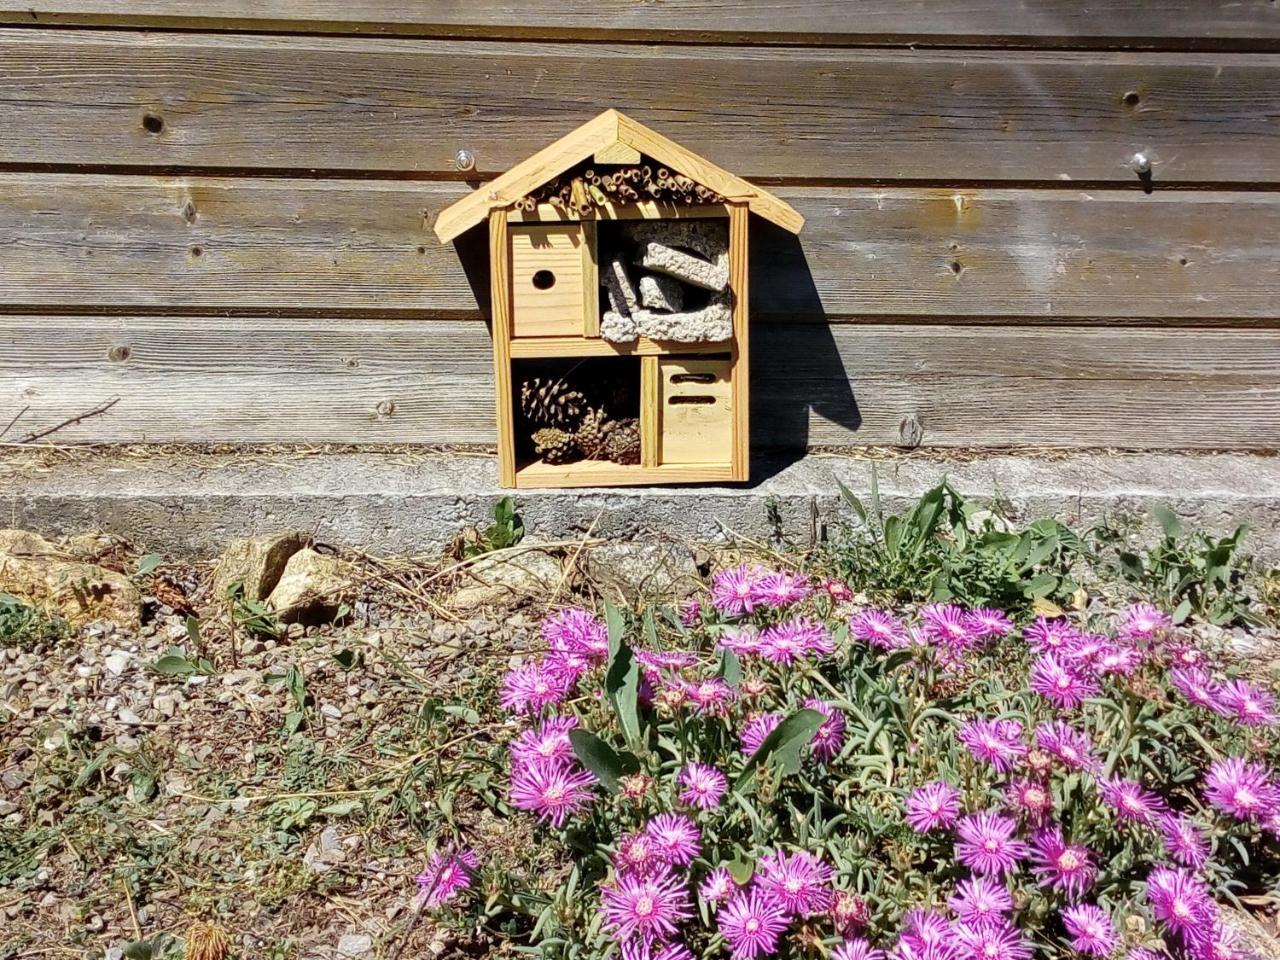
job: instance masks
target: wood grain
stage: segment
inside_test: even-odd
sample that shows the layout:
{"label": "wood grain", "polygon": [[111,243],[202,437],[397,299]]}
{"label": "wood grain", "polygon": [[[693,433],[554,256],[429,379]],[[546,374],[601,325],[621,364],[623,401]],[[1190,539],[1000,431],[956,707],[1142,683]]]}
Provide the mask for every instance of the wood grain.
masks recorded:
{"label": "wood grain", "polygon": [[[1280,339],[1271,331],[1013,326],[797,325],[758,323],[754,333],[753,438],[754,448],[897,443],[904,418],[919,418],[926,446],[1108,446],[1150,448],[1276,448],[1280,443]],[[48,426],[118,395],[121,401],[106,414],[58,432],[58,442],[194,441],[320,443],[494,443],[492,353],[486,325],[475,321],[353,321],[340,319],[57,317],[0,316],[0,408],[5,418],[30,405],[20,424],[25,432]]]}
{"label": "wood grain", "polygon": [[1263,54],[861,50],[834,48],[598,44],[586,51],[576,44],[0,29],[0,163],[285,170],[446,172],[460,147],[474,151],[481,172],[491,176],[515,165],[614,103],[679,144],[742,176],[782,182],[815,178],[992,182],[1077,180],[1138,185],[1127,163],[1138,148],[1154,154],[1156,184],[1280,182],[1280,55]]}
{"label": "wood grain", "polygon": [[[1139,318],[1274,323],[1280,315],[1280,194],[1200,191],[1172,193],[988,190],[789,188],[778,191],[808,219],[799,238],[757,220],[752,229],[752,315],[757,319],[865,321],[881,317],[1036,318],[1047,323],[1087,318]],[[0,306],[10,310],[189,309],[357,311],[474,318],[488,309],[487,238],[477,229],[457,246],[439,246],[430,230],[433,216],[468,189],[462,184],[0,173]]]}
{"label": "wood grain", "polygon": [[484,36],[726,40],[820,40],[825,43],[1013,43],[1060,42],[1082,45],[1120,41],[1141,44],[1280,39],[1280,25],[1268,0],[1108,0],[1104,3],[1083,3],[1078,0],[968,0],[964,4],[946,0],[666,0],[658,5],[626,0],[470,0],[465,3],[423,3],[419,0],[69,0],[0,0],[0,21],[21,24],[65,24],[386,34],[425,36]]}

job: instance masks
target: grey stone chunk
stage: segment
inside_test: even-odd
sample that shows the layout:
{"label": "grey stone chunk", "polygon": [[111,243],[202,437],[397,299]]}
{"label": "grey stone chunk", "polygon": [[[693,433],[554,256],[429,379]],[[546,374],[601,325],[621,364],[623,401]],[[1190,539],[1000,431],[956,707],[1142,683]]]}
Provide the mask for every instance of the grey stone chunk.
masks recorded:
{"label": "grey stone chunk", "polygon": [[727,287],[729,278],[727,256],[717,261],[706,260],[669,245],[654,241],[650,241],[641,245],[636,254],[635,262],[644,268],[664,274],[694,286],[713,291],[722,291]]}
{"label": "grey stone chunk", "polygon": [[620,258],[613,258],[602,275],[604,285],[612,312],[628,317],[638,308],[637,292],[624,263]]}
{"label": "grey stone chunk", "polygon": [[609,541],[585,551],[584,558],[587,576],[606,598],[632,603],[642,598],[668,598],[673,594],[683,598],[701,586],[693,551],[686,545],[669,541],[660,540],[647,542]]}
{"label": "grey stone chunk", "polygon": [[674,312],[682,310],[684,298],[682,285],[673,278],[661,275],[644,275],[639,282],[640,303],[643,307],[659,311]]}
{"label": "grey stone chunk", "polygon": [[728,231],[725,223],[712,220],[683,220],[679,221],[640,221],[628,226],[627,235],[637,246],[635,262],[645,267],[713,292],[724,291],[728,285]]}
{"label": "grey stone chunk", "polygon": [[451,598],[453,607],[458,610],[468,611],[491,605],[501,605],[529,596],[547,596],[561,583],[563,570],[560,560],[547,551],[523,547],[486,555],[465,569],[462,582]]}

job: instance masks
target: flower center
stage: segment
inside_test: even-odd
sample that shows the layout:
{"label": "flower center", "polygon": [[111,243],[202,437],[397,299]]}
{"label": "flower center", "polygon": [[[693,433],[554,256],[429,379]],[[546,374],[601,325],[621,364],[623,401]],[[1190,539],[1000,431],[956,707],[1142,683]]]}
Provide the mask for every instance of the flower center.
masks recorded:
{"label": "flower center", "polygon": [[648,917],[653,913],[654,907],[654,902],[652,897],[645,895],[639,898],[635,905],[635,911],[638,916],[643,917]]}
{"label": "flower center", "polygon": [[755,918],[751,918],[746,922],[745,926],[746,932],[754,934],[760,929],[760,921]]}
{"label": "flower center", "polygon": [[1059,865],[1062,870],[1070,871],[1078,869],[1081,865],[1080,860],[1076,854],[1070,850],[1065,850],[1059,858]]}
{"label": "flower center", "polygon": [[1070,688],[1072,682],[1070,676],[1063,674],[1057,681],[1058,688],[1064,690]]}
{"label": "flower center", "polygon": [[1181,919],[1188,919],[1191,915],[1191,911],[1188,904],[1181,899],[1174,899],[1172,906],[1172,911],[1175,916]]}
{"label": "flower center", "polygon": [[1235,803],[1244,808],[1248,808],[1257,804],[1257,798],[1252,791],[1245,787],[1238,787],[1234,794]]}
{"label": "flower center", "polygon": [[999,849],[999,842],[993,838],[988,838],[983,843],[983,847],[987,852],[994,853]]}
{"label": "flower center", "polygon": [[544,799],[549,802],[557,802],[564,798],[565,792],[564,786],[556,785],[548,786],[544,793]]}

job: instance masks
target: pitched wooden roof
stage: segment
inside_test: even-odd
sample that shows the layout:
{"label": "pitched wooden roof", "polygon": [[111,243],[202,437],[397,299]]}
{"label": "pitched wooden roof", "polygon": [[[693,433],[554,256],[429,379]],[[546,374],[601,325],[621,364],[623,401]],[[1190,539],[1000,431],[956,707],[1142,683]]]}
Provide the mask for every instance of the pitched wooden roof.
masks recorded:
{"label": "pitched wooden roof", "polygon": [[442,211],[433,227],[441,242],[448,242],[486,218],[492,209],[510,205],[549,180],[598,153],[621,147],[623,152],[634,150],[692,179],[732,201],[746,202],[751,211],[796,234],[804,224],[804,218],[784,201],[736,176],[617,111],[609,109]]}

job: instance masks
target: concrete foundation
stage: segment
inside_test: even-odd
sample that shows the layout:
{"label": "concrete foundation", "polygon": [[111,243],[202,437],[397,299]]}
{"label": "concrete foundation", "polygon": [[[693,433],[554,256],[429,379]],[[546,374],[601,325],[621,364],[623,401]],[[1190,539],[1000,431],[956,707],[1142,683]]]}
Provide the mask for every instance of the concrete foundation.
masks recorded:
{"label": "concrete foundation", "polygon": [[[0,460],[0,523],[53,535],[100,529],[120,534],[146,549],[207,556],[233,538],[289,528],[309,529],[320,539],[390,555],[434,553],[465,525],[490,523],[495,500],[512,492],[531,538],[553,540],[578,536],[593,526],[599,536],[636,538],[654,530],[709,543],[729,539],[734,533],[762,541],[782,536],[804,545],[823,535],[825,526],[853,516],[840,499],[836,478],[866,500],[873,461],[839,456],[812,456],[784,466],[755,462],[756,481],[747,486],[506,491],[497,487],[495,461],[484,455],[364,453],[194,455],[95,453],[35,464],[30,458]],[[1054,517],[1084,529],[1105,516],[1144,514],[1152,503],[1165,503],[1195,526],[1222,532],[1242,522],[1251,526],[1250,550],[1269,561],[1280,557],[1280,458],[1237,454],[1083,454],[997,455],[961,460],[915,455],[875,462],[885,509],[898,510],[945,476],[963,495],[987,503],[996,495],[1006,512],[1019,519]]]}

